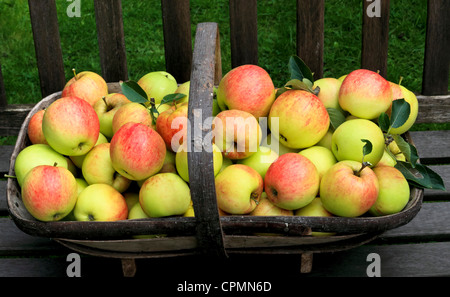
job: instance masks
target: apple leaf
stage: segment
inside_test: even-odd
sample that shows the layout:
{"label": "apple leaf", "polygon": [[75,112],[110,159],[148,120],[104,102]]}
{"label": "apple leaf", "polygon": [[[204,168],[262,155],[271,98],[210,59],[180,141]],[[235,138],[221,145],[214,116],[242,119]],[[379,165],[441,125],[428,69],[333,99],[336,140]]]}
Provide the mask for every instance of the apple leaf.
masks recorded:
{"label": "apple leaf", "polygon": [[336,130],[338,126],[345,122],[345,115],[339,110],[334,108],[328,107],[330,108],[326,108],[330,118],[330,123],[333,129]]}
{"label": "apple leaf", "polygon": [[440,190],[445,190],[445,186],[441,177],[435,172],[428,167],[420,163],[413,167],[410,163],[402,161],[398,161],[395,166],[405,177],[410,183],[412,185],[416,187],[421,188]]}
{"label": "apple leaf", "polygon": [[361,139],[361,141],[365,143],[363,147],[363,156],[365,156],[371,153],[372,152],[372,148],[373,148],[372,144],[369,140],[365,139]]}
{"label": "apple leaf", "polygon": [[385,132],[387,132],[389,130],[391,123],[390,125],[390,120],[388,114],[384,113],[381,113],[378,119],[378,124],[381,130]]}
{"label": "apple leaf", "polygon": [[390,123],[392,128],[397,128],[401,126],[408,120],[410,113],[410,105],[406,100],[402,99],[397,99],[392,101],[392,110],[390,119]]}
{"label": "apple leaf", "polygon": [[406,160],[410,163],[413,168],[415,167],[419,158],[418,155],[416,148],[405,140],[399,135],[393,134],[395,135],[392,135],[393,138],[400,150],[405,156]]}
{"label": "apple leaf", "polygon": [[304,90],[306,91],[313,92],[312,89],[312,85],[310,88],[310,84],[307,82],[302,81],[298,79],[292,79],[286,83],[285,86],[286,88],[298,90]]}
{"label": "apple leaf", "polygon": [[186,97],[186,95],[181,93],[172,93],[174,94],[169,94],[165,96],[164,97],[161,101],[160,106],[161,104],[172,103],[173,101],[177,101],[185,97]]}
{"label": "apple leaf", "polygon": [[290,57],[288,65],[291,76],[291,79],[297,79],[304,82],[304,78],[308,79],[311,83],[312,84],[314,82],[313,75],[309,67],[297,56],[294,55]]}
{"label": "apple leaf", "polygon": [[146,92],[134,81],[130,80],[125,82],[120,82],[120,84],[122,92],[130,101],[140,103],[144,103],[148,102],[148,98]]}

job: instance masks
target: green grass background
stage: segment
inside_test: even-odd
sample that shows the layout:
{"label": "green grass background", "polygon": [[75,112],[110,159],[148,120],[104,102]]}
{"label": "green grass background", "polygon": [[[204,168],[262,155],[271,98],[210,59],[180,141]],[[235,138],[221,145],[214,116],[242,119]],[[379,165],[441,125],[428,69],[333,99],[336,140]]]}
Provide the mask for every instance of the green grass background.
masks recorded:
{"label": "green grass background", "polygon": [[[35,103],[42,99],[40,88],[28,8],[28,0],[0,0],[0,59],[8,103]],[[426,23],[426,0],[396,0],[390,2],[391,9],[389,29],[388,79],[396,83],[403,76],[402,85],[415,92],[421,92]],[[162,20],[160,0],[123,0],[122,4],[129,79],[136,80],[150,71],[165,70]],[[258,30],[259,64],[269,72],[276,85],[281,85],[289,79],[287,64],[289,57],[296,53],[296,0],[259,0],[258,5]],[[362,18],[362,0],[325,0],[325,24],[324,77],[338,77],[360,67],[361,30]],[[88,70],[101,73],[96,32],[94,6],[92,0],[81,0],[81,17],[68,18],[66,11],[71,2],[64,0],[56,0],[66,79],[70,79],[73,75],[71,69],[76,68],[78,72]],[[219,24],[221,43],[223,75],[231,69],[228,0],[191,0],[192,38],[195,34],[196,23],[213,21]]]}

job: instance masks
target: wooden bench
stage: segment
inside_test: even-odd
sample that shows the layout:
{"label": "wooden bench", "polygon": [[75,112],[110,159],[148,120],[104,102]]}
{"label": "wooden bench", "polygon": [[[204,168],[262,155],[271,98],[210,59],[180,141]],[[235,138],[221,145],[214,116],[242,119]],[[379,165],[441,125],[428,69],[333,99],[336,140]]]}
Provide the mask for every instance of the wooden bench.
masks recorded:
{"label": "wooden bench", "polygon": [[[282,269],[285,273],[296,277],[323,276],[368,276],[371,272],[371,265],[379,260],[382,276],[450,276],[450,225],[447,220],[450,215],[450,195],[448,190],[450,185],[450,130],[433,131],[412,131],[411,135],[422,162],[441,175],[448,191],[425,190],[423,208],[410,223],[384,233],[374,241],[346,251],[315,254],[311,272],[303,275],[299,264],[302,256],[293,254],[268,255],[233,255],[223,263],[213,262],[198,266],[201,256],[137,260],[137,276],[174,273],[173,267],[190,267],[189,275],[220,276],[238,267],[243,280],[250,280],[249,275],[272,269]],[[0,276],[67,276],[73,259],[69,256],[73,251],[48,238],[35,237],[21,232],[8,216],[6,201],[6,181],[3,177],[0,181],[0,268]],[[448,94],[449,53],[448,22],[449,2],[444,0],[429,1],[427,34],[422,91],[417,91],[420,109],[417,123],[449,123],[450,98]],[[61,90],[65,83],[61,53],[57,50],[49,52],[48,48],[59,48],[59,36],[54,1],[47,2],[30,0],[29,5],[42,93],[45,96]],[[109,83],[128,79],[122,26],[121,1],[97,1],[95,3],[102,74]],[[189,80],[192,54],[189,7],[189,1],[168,1],[162,0],[167,72],[175,73],[180,81]],[[323,75],[323,1],[314,2],[298,0],[297,53],[313,70],[316,79]],[[231,52],[233,68],[244,63],[258,63],[256,35],[256,1],[232,1],[230,5]],[[382,1],[380,18],[371,18],[364,13],[361,67],[379,71],[386,76],[389,1]],[[33,105],[7,105],[0,70],[0,136],[17,135],[24,119]],[[130,262],[107,258],[81,255],[81,276],[122,276]],[[2,145],[0,149],[0,177],[8,172],[13,145]],[[370,3],[364,1],[364,12]],[[180,270],[180,278],[188,277]],[[309,51],[313,44],[318,51]]]}

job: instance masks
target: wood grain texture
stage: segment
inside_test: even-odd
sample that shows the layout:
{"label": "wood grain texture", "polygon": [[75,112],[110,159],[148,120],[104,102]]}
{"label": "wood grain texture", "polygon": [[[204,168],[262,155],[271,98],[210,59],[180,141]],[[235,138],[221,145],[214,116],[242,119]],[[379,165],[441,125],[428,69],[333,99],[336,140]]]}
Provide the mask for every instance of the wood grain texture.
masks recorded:
{"label": "wood grain texture", "polygon": [[198,244],[200,252],[206,255],[213,255],[225,257],[226,253],[223,242],[223,234],[219,218],[215,189],[212,146],[211,139],[206,136],[211,129],[211,122],[206,124],[205,120],[212,117],[213,90],[216,72],[215,68],[217,63],[221,63],[217,59],[217,40],[219,33],[217,23],[201,23],[197,26],[189,97],[194,99],[189,101],[188,118],[191,127],[188,136],[189,142],[188,165],[191,193],[197,225],[196,229]]}
{"label": "wood grain texture", "polygon": [[128,74],[125,43],[124,34],[122,12],[121,0],[106,1],[96,0],[94,2],[99,52],[102,75],[106,82],[115,82],[128,79]]}
{"label": "wood grain texture", "polygon": [[190,80],[192,61],[192,44],[191,31],[190,8],[189,0],[161,0],[163,26],[165,55],[166,63],[166,71],[174,76],[178,83],[182,83]]}
{"label": "wood grain texture", "polygon": [[[362,36],[361,59],[361,68],[368,69],[374,71],[379,71],[380,75],[386,78],[387,74],[388,41],[389,39],[389,17],[390,1],[386,0],[384,1],[363,1],[363,7]],[[379,7],[377,7],[376,3],[380,3]],[[371,13],[379,13],[374,15]]]}
{"label": "wood grain texture", "polygon": [[425,53],[423,73],[422,92],[425,95],[444,95],[448,94],[449,69],[450,65],[450,1],[444,0],[428,0],[427,13],[427,27],[426,36]]}
{"label": "wood grain texture", "polygon": [[43,97],[62,90],[66,83],[60,39],[57,15],[55,0],[44,1],[36,0],[28,0],[32,29],[37,63],[40,83],[41,91]]}
{"label": "wood grain texture", "polygon": [[313,72],[315,81],[323,77],[323,62],[324,40],[324,0],[313,1],[305,0],[297,0],[297,56],[301,58],[311,70]]}
{"label": "wood grain texture", "polygon": [[236,0],[230,0],[229,3],[230,25],[231,58],[231,64],[232,68],[246,64],[258,64],[258,49],[257,16],[257,0],[251,0],[244,1]]}
{"label": "wood grain texture", "polygon": [[432,96],[416,95],[419,103],[419,112],[415,123],[446,123],[450,122],[450,95],[438,95]]}

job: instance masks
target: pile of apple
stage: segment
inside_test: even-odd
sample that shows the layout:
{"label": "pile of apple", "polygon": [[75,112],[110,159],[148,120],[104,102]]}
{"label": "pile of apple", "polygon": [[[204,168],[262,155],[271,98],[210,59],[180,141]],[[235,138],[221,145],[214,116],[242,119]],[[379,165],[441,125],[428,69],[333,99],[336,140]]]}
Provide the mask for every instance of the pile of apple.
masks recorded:
{"label": "pile of apple", "polygon": [[[215,90],[212,126],[213,157],[217,203],[220,215],[291,216],[331,216],[354,217],[365,215],[381,216],[400,212],[409,201],[410,187],[402,173],[394,167],[396,160],[404,157],[392,139],[386,143],[386,134],[378,124],[380,115],[389,116],[397,98],[407,103],[410,109],[407,118],[399,125],[389,127],[389,135],[405,133],[412,125],[417,115],[417,97],[403,86],[388,81],[374,71],[358,69],[340,78],[324,78],[314,81],[291,82],[279,89],[275,87],[269,74],[261,67],[254,65],[243,65],[233,69],[224,76]],[[157,71],[146,74],[136,84],[148,102],[135,102],[121,93],[108,93],[108,87],[102,77],[90,70],[76,74],[65,86],[60,97],[46,108],[35,113],[30,120],[27,131],[31,144],[20,152],[15,161],[15,171],[25,207],[34,218],[43,221],[67,220],[88,221],[108,221],[154,217],[181,216],[195,216],[190,195],[186,140],[190,81],[180,84],[167,72]],[[338,125],[331,114],[337,112],[342,117]],[[174,100],[165,100],[172,94],[182,94]]]}

